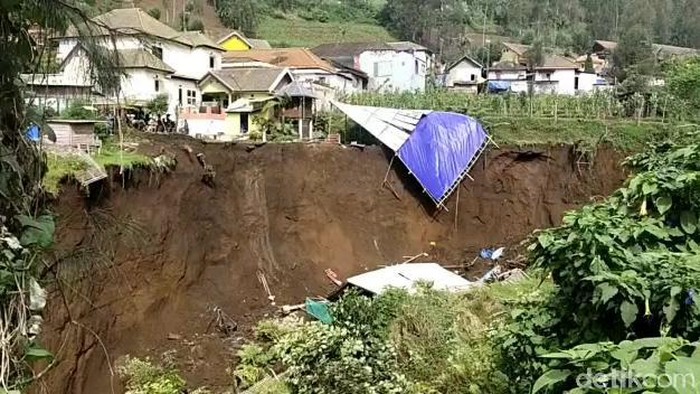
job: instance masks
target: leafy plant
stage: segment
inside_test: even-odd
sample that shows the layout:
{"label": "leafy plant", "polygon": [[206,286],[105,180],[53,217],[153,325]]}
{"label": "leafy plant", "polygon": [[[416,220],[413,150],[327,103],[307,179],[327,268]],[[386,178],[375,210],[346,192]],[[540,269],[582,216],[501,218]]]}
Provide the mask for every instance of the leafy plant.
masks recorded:
{"label": "leafy plant", "polygon": [[624,341],[618,344],[607,342],[580,345],[571,349],[543,355],[542,358],[548,360],[551,368],[534,383],[532,394],[546,391],[555,392],[563,392],[569,390],[576,390],[580,393],[608,393],[612,389],[622,390],[626,393],[692,393],[700,389],[700,352],[695,344],[683,339],[675,338],[647,338],[631,341]]}
{"label": "leafy plant", "polygon": [[554,292],[526,308],[519,308],[514,311],[504,333],[503,349],[504,359],[520,358],[521,366],[506,369],[511,379],[527,387],[532,383],[528,376],[542,375],[545,380],[568,379],[560,370],[550,369],[538,356],[556,349],[571,348],[583,343],[612,342],[665,335],[692,341],[700,339],[700,309],[697,304],[696,294],[700,285],[700,239],[695,212],[700,209],[700,172],[696,159],[700,154],[697,133],[677,137],[675,142],[652,145],[647,151],[629,158],[627,163],[639,171],[625,186],[604,202],[586,207],[566,215],[560,228],[534,233],[529,251],[533,266],[550,274],[556,287]]}
{"label": "leafy plant", "polygon": [[127,392],[129,394],[180,394],[186,386],[184,381],[172,367],[163,367],[155,365],[148,359],[142,360],[126,356],[120,362],[118,366],[117,371],[121,378],[125,380]]}

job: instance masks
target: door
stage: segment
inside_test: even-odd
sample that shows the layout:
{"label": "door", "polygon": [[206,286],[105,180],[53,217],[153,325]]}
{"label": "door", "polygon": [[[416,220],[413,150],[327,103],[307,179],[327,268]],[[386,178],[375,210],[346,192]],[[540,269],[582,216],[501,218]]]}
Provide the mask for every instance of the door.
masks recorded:
{"label": "door", "polygon": [[240,129],[242,134],[244,134],[248,133],[249,129],[249,115],[246,113],[241,113],[240,116]]}

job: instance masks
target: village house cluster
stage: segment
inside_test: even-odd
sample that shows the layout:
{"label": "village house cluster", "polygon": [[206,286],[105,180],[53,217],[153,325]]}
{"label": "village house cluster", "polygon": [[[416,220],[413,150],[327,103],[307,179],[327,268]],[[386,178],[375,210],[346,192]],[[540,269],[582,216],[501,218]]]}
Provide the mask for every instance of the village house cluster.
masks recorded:
{"label": "village house cluster", "polygon": [[[200,31],[178,32],[137,7],[112,10],[93,19],[97,25],[107,27],[95,29],[94,35],[103,38],[104,45],[117,49],[122,78],[119,98],[104,94],[94,83],[84,47],[76,29],[69,29],[66,34],[52,39],[60,65],[56,74],[33,74],[22,76],[37,105],[52,108],[59,114],[77,99],[89,102],[95,108],[119,105],[135,108],[144,107],[158,96],[168,96],[167,116],[177,122],[177,130],[200,138],[227,141],[244,138],[261,128],[255,118],[265,111],[267,103],[285,100],[281,116],[294,127],[300,139],[312,138],[314,113],[329,109],[332,101],[358,92],[423,91],[430,82],[451,90],[465,92],[526,92],[531,88],[537,93],[570,95],[583,94],[610,87],[612,80],[604,78],[616,43],[598,40],[591,54],[572,59],[559,55],[545,54],[543,63],[532,70],[525,61],[529,46],[503,42],[504,51],[499,62],[486,66],[466,55],[452,64],[440,66],[429,48],[410,42],[344,43],[322,45],[315,48],[272,48],[265,40],[251,39],[234,30],[216,42]],[[689,49],[658,45],[654,49],[659,56],[679,56],[696,52]]]}

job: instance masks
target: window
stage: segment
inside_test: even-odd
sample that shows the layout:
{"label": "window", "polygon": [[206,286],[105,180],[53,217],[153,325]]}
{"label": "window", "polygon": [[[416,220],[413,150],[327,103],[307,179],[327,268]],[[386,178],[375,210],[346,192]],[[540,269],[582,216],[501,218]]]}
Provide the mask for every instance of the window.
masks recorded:
{"label": "window", "polygon": [[190,105],[196,105],[197,99],[197,95],[195,90],[187,90],[187,104]]}
{"label": "window", "polygon": [[156,76],[156,79],[154,81],[154,88],[155,92],[159,92],[160,90],[160,81]]}
{"label": "window", "polygon": [[575,77],[574,84],[574,88],[575,90],[579,90],[579,77],[577,77],[579,76]]}
{"label": "window", "polygon": [[160,47],[155,46],[153,47],[152,48],[152,54],[162,61],[163,58],[163,49]]}
{"label": "window", "polygon": [[420,74],[420,65],[418,60],[415,60],[415,74],[418,75]]}
{"label": "window", "polygon": [[214,70],[216,62],[214,56],[210,56],[209,59],[209,68]]}
{"label": "window", "polygon": [[475,74],[471,74],[471,79],[472,83],[474,81],[476,81],[476,76]]}
{"label": "window", "polygon": [[392,63],[387,61],[383,61],[385,62],[375,62],[374,65],[374,77],[386,77],[391,76],[392,72]]}
{"label": "window", "polygon": [[178,101],[179,105],[182,105],[183,103],[183,91],[181,85],[178,90]]}

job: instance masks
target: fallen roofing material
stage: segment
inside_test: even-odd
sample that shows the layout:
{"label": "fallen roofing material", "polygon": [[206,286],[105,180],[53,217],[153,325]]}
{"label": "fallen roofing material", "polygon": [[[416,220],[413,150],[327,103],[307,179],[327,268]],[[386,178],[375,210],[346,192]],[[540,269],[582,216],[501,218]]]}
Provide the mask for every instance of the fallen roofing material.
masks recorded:
{"label": "fallen roofing material", "polygon": [[432,288],[436,290],[455,292],[466,291],[479,284],[467,280],[435,263],[412,263],[410,264],[401,264],[387,267],[352,277],[347,280],[349,284],[363,289],[374,294],[379,294],[390,288],[404,289],[410,293],[415,291],[418,284],[422,282],[432,284]]}
{"label": "fallen roofing material", "polygon": [[334,102],[335,106],[368,131],[388,147],[393,150],[437,206],[442,207],[445,201],[462,181],[488,144],[490,139],[482,125],[474,119],[468,116],[454,113],[358,106]]}

